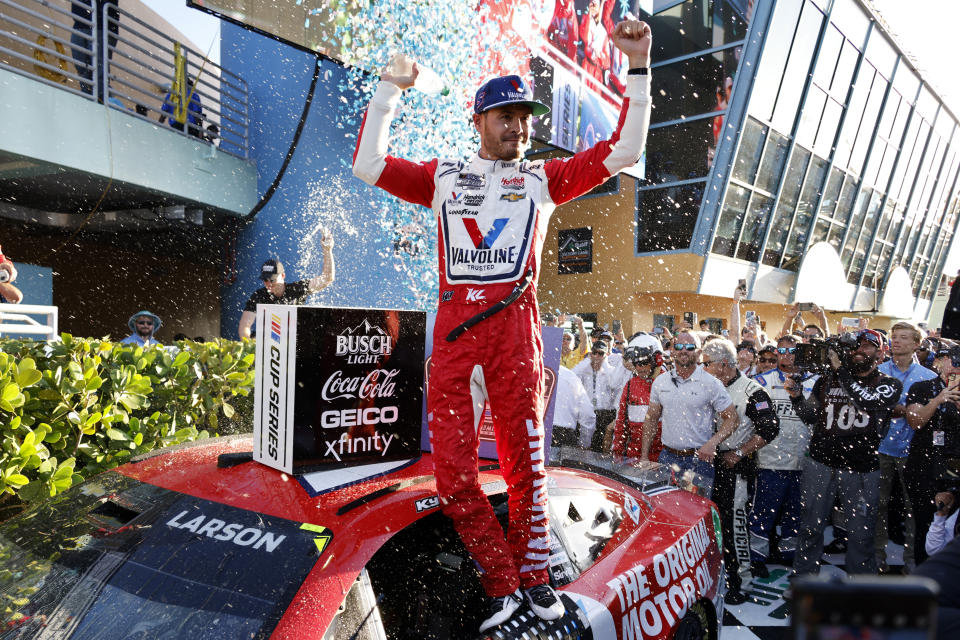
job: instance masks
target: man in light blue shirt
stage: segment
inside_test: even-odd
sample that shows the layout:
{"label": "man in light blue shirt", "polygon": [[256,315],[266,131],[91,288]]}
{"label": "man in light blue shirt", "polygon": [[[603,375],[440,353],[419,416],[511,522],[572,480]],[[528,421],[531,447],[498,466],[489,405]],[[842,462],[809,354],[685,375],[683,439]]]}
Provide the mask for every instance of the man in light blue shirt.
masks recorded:
{"label": "man in light blue shirt", "polygon": [[877,566],[881,573],[887,572],[886,549],[888,538],[888,505],[894,484],[897,478],[902,493],[907,514],[905,523],[904,570],[909,573],[914,567],[915,525],[909,500],[904,482],[903,471],[914,430],[905,422],[905,399],[910,388],[914,383],[936,377],[936,373],[922,366],[914,355],[923,337],[918,328],[910,322],[898,322],[891,327],[889,347],[891,358],[877,367],[881,373],[895,378],[903,384],[903,390],[898,404],[893,410],[889,429],[878,447],[881,476],[879,490],[879,507],[874,544]]}

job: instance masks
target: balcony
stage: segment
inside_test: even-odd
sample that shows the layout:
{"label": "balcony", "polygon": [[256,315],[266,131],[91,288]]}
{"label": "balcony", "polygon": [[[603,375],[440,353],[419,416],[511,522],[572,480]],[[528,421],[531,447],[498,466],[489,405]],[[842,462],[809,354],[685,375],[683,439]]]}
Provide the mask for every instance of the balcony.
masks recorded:
{"label": "balcony", "polygon": [[[248,157],[248,93],[246,82],[144,19],[145,7],[131,4],[131,11],[107,4],[99,15],[85,0],[0,0],[0,216],[46,225],[72,227],[87,223],[98,228],[149,229],[184,220],[198,224],[248,213],[257,200],[257,171]],[[90,211],[104,212],[88,221]]]}

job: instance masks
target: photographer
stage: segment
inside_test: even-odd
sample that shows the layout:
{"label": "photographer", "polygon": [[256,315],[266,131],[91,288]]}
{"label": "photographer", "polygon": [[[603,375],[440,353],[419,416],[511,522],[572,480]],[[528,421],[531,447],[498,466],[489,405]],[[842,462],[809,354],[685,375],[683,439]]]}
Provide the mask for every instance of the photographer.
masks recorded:
{"label": "photographer", "polygon": [[801,498],[802,510],[798,546],[794,561],[794,569],[798,575],[819,573],[819,561],[823,552],[824,532],[830,512],[838,495],[846,515],[849,535],[846,557],[847,573],[876,573],[876,562],[873,547],[880,476],[877,449],[889,426],[891,411],[900,399],[901,382],[878,372],[877,365],[882,357],[883,336],[872,330],[864,330],[855,335],[847,334],[830,343],[828,368],[816,383],[809,397],[804,397],[799,383],[788,377],[785,386],[798,417],[812,427],[809,456],[802,461]]}
{"label": "photographer", "polygon": [[[950,465],[960,458],[960,411],[957,404],[960,400],[960,347],[955,346],[939,351],[936,355],[933,366],[940,372],[938,377],[913,384],[909,390],[906,401],[906,421],[914,431],[904,470],[904,475],[914,515],[916,540],[924,540],[934,518],[936,507],[930,497],[940,490]],[[918,565],[928,556],[918,543],[915,550],[915,560]]]}
{"label": "photographer", "polygon": [[937,507],[933,522],[928,530],[925,543],[925,550],[928,555],[933,555],[942,549],[956,536],[958,515],[957,507],[960,506],[958,502],[957,489],[938,492],[934,497],[934,502]]}

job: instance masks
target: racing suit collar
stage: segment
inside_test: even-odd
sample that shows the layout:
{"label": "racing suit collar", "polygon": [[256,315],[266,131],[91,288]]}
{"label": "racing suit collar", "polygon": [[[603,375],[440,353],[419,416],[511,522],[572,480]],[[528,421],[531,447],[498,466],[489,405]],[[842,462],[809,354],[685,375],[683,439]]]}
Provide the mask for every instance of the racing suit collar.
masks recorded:
{"label": "racing suit collar", "polygon": [[512,169],[519,165],[518,161],[507,162],[502,160],[490,160],[482,158],[477,151],[471,160],[470,165],[471,170],[480,173],[494,173],[498,171],[502,171]]}

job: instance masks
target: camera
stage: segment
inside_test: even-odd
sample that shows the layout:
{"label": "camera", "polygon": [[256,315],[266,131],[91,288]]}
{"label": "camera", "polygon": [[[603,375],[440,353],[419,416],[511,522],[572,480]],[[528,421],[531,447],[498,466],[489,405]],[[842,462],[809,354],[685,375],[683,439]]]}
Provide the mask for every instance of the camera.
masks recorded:
{"label": "camera", "polygon": [[834,351],[839,355],[842,364],[846,365],[850,353],[857,348],[857,335],[848,332],[838,336],[832,336],[826,340],[812,339],[809,344],[797,344],[795,355],[794,365],[801,371],[807,373],[822,373],[830,369],[829,351]]}
{"label": "camera", "polygon": [[936,620],[938,584],[930,579],[910,576],[898,577],[854,576],[844,578],[802,577],[795,580],[791,586],[791,596],[793,607],[790,640],[832,640],[840,638],[855,640],[875,639],[932,640]]}
{"label": "camera", "polygon": [[0,283],[5,283],[10,281],[11,275],[9,271],[5,269],[0,268]]}

